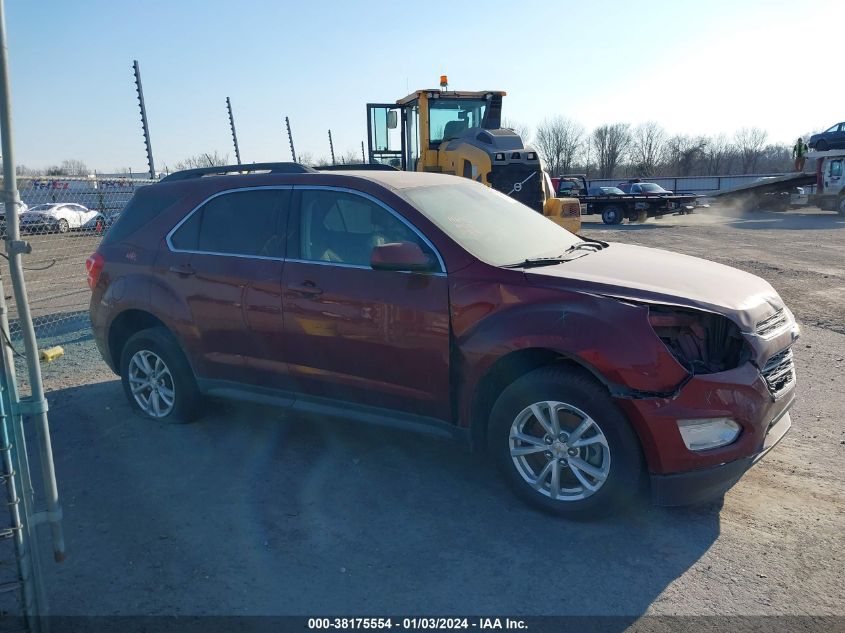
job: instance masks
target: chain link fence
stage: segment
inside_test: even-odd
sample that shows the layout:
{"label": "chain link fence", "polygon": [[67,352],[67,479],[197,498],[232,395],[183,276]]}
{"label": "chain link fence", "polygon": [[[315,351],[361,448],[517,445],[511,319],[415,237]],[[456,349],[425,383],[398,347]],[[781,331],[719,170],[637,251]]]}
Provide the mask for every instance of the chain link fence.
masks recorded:
{"label": "chain link fence", "polygon": [[[19,179],[18,184],[23,205],[20,211],[21,239],[31,243],[32,253],[24,256],[25,276],[33,320],[39,341],[57,344],[88,330],[88,310],[90,292],[86,282],[85,261],[96,249],[105,233],[119,216],[137,188],[153,183],[153,180],[123,177],[45,177]],[[11,335],[13,340],[20,336],[16,303],[13,296],[7,296]],[[5,210],[0,203],[0,230],[5,236],[6,222]],[[0,262],[0,273],[8,280],[8,262],[4,258]]]}

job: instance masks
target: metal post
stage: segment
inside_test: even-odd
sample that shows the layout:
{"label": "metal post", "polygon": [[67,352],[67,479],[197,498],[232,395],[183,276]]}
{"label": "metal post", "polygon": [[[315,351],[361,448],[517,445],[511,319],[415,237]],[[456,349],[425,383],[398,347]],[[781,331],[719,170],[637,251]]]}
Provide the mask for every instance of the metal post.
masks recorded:
{"label": "metal post", "polygon": [[362,158],[362,163],[365,164],[366,164],[366,158],[364,146],[364,142],[362,140],[361,144]]}
{"label": "metal post", "polygon": [[[61,523],[61,507],[59,502],[47,414],[47,403],[45,398],[35,334],[23,273],[21,254],[31,252],[31,245],[20,240],[19,221],[19,206],[21,202],[17,188],[13,144],[11,136],[12,124],[7,42],[5,26],[4,1],[0,0],[0,133],[2,137],[3,172],[4,180],[3,195],[6,213],[6,251],[8,255],[10,277],[18,313],[18,319],[24,345],[31,391],[31,395],[27,400],[13,403],[12,415],[28,414],[36,430],[47,511],[39,518],[50,525],[53,543],[54,557],[57,563],[65,558],[65,547]],[[0,293],[0,307],[5,314],[5,300]]]}
{"label": "metal post", "polygon": [[286,115],[285,122],[290,145],[290,148],[293,162],[297,162],[297,158],[295,152],[294,146],[289,118]]}
{"label": "metal post", "polygon": [[150,178],[155,180],[155,171],[148,124],[143,93],[139,63],[134,59],[133,66],[141,116],[143,133],[147,157]]}
{"label": "metal post", "polygon": [[[13,525],[17,525],[15,543],[21,587],[22,609],[31,632],[46,633],[46,620],[42,620],[48,614],[48,607],[41,569],[41,560],[37,542],[36,526],[32,518],[35,514],[33,492],[22,416],[11,414],[19,400],[12,348],[7,344],[9,329],[4,286],[0,278],[0,330],[3,338],[0,355],[0,414],[2,418],[3,443],[9,448],[3,456],[4,471],[15,475],[7,484],[7,496],[12,514]],[[15,479],[21,483],[19,487],[15,485]],[[10,437],[9,426],[13,430]]]}
{"label": "metal post", "polygon": [[330,152],[331,156],[332,164],[336,163],[333,145],[331,130],[329,128],[328,133],[328,135],[330,147]]}
{"label": "metal post", "polygon": [[241,160],[233,115],[230,99],[228,96],[226,99],[230,127],[233,140],[236,159],[239,166],[241,164]]}

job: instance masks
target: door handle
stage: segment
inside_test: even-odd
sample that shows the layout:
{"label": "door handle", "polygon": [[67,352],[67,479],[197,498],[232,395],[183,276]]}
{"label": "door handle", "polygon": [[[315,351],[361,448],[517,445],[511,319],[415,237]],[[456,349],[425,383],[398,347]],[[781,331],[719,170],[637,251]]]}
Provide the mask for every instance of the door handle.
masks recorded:
{"label": "door handle", "polygon": [[189,276],[195,274],[195,270],[191,266],[187,265],[173,265],[169,267],[170,272],[172,272],[182,276]]}
{"label": "door handle", "polygon": [[315,297],[322,294],[323,290],[312,281],[306,281],[299,284],[295,284],[289,287],[290,290],[301,295]]}

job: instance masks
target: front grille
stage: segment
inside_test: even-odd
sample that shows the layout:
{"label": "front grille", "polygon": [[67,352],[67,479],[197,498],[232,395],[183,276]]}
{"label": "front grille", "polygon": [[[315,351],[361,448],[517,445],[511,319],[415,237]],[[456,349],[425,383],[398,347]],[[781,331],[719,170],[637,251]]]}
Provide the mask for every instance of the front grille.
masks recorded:
{"label": "front grille", "polygon": [[792,349],[788,348],[771,357],[764,366],[761,372],[772,395],[777,398],[793,386],[796,380]]}
{"label": "front grille", "polygon": [[543,174],[540,164],[511,163],[504,165],[494,165],[487,179],[493,188],[514,198],[542,214],[544,201],[542,187]]}
{"label": "front grille", "polygon": [[779,330],[786,325],[788,321],[788,317],[785,309],[783,307],[771,316],[757,323],[755,328],[756,334],[762,337],[766,337]]}

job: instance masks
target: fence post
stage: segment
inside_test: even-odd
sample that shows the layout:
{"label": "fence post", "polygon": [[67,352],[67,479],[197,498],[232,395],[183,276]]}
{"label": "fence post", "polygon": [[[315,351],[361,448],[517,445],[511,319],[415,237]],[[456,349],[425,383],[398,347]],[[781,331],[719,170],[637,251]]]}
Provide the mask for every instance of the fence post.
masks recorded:
{"label": "fence post", "polygon": [[143,134],[147,156],[150,178],[155,180],[155,171],[148,123],[147,119],[143,92],[139,64],[137,60],[134,60],[133,67],[142,123]]}
{"label": "fence post", "polygon": [[[2,146],[4,185],[3,192],[6,214],[6,251],[8,255],[10,275],[26,357],[31,393],[30,397],[13,404],[12,415],[28,415],[34,425],[40,454],[41,471],[46,499],[47,511],[39,516],[34,516],[33,520],[46,522],[50,525],[55,561],[62,561],[65,556],[65,547],[61,523],[61,507],[59,503],[47,413],[47,403],[45,398],[35,334],[23,273],[21,255],[31,251],[31,245],[20,239],[18,215],[20,202],[15,171],[14,148],[11,136],[12,126],[10,89],[5,21],[4,0],[0,0],[0,133],[2,137]],[[0,294],[0,305],[5,315],[5,298]]]}
{"label": "fence post", "polygon": [[336,163],[335,155],[333,147],[333,143],[331,130],[329,128],[328,133],[328,137],[329,141],[332,164]]}
{"label": "fence post", "polygon": [[289,118],[286,115],[285,120],[290,147],[293,162],[297,162],[294,146]]}
{"label": "fence post", "polygon": [[236,159],[238,165],[241,165],[241,160],[233,115],[230,99],[228,96],[226,99],[230,127],[233,140]]}

